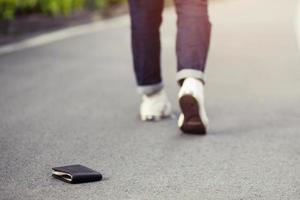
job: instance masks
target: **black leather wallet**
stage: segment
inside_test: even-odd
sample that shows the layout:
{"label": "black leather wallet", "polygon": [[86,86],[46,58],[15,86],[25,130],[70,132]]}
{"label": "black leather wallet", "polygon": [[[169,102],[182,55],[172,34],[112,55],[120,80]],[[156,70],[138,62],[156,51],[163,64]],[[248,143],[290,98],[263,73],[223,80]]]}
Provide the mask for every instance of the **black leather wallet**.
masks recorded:
{"label": "black leather wallet", "polygon": [[102,176],[100,173],[93,170],[84,166],[80,165],[70,165],[68,166],[56,167],[52,168],[52,176],[59,179],[69,183],[80,183],[89,182],[98,181],[102,180]]}

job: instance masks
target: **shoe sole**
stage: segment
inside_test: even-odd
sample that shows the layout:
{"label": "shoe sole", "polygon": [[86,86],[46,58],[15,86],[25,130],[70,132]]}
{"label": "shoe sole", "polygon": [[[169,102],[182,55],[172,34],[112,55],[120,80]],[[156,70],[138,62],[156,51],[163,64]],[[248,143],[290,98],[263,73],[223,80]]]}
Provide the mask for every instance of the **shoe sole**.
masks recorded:
{"label": "shoe sole", "polygon": [[182,125],[180,127],[181,130],[186,133],[201,134],[206,134],[206,128],[200,116],[200,112],[198,103],[196,99],[191,95],[184,95],[179,99],[179,103],[184,117]]}
{"label": "shoe sole", "polygon": [[171,117],[171,106],[167,107],[169,106],[165,106],[165,107],[160,115],[149,115],[141,116],[140,114],[140,119],[145,122],[154,122],[163,120],[163,119]]}

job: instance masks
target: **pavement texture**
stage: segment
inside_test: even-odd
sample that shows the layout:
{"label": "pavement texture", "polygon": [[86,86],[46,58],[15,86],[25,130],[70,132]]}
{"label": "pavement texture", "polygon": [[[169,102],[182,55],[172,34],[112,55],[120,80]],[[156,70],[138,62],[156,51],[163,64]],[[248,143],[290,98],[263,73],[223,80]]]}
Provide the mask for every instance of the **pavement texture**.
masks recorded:
{"label": "pavement texture", "polygon": [[[295,30],[296,0],[220,0],[211,2],[210,9],[213,32],[207,70],[206,103],[211,125],[207,136],[187,135],[183,134],[176,128],[176,117],[155,123],[141,123],[138,118],[138,108],[140,100],[136,90],[132,67],[128,24],[115,28],[71,38],[45,45],[0,56],[0,200],[35,199],[110,199],[114,200],[127,199],[228,199],[233,200],[249,199],[296,200],[300,199],[300,108],[300,63]],[[165,19],[162,29],[163,51],[163,67],[166,89],[174,106],[174,111],[178,113],[177,97],[178,87],[175,81],[175,69],[176,63],[174,47],[176,17],[172,8],[165,11]],[[103,173],[105,180],[100,182],[73,185],[62,182],[51,177],[51,167],[80,163]]]}

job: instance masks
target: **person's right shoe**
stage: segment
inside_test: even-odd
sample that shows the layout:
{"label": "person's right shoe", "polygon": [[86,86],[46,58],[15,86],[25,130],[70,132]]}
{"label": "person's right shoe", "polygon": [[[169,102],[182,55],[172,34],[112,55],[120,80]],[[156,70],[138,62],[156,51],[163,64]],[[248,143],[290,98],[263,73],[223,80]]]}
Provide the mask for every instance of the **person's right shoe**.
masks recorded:
{"label": "person's right shoe", "polygon": [[183,83],[178,95],[179,103],[182,112],[179,117],[178,121],[178,125],[181,130],[186,133],[206,134],[208,126],[208,119],[205,111],[204,100],[204,84],[200,80],[193,78],[186,78]]}

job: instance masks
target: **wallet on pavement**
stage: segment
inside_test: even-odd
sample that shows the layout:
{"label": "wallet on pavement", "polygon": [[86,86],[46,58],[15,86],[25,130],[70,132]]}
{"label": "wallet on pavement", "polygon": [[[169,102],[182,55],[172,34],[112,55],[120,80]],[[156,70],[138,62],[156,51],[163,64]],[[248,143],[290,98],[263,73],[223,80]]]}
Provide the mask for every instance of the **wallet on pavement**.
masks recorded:
{"label": "wallet on pavement", "polygon": [[66,182],[71,183],[81,183],[98,181],[102,180],[102,175],[98,172],[84,166],[80,165],[67,165],[69,166],[56,167],[52,168],[52,176]]}

